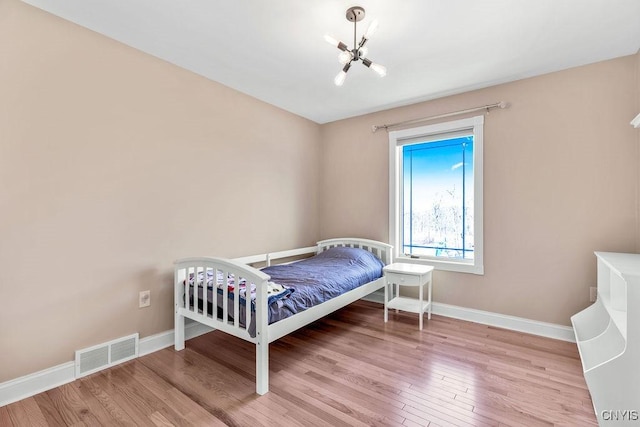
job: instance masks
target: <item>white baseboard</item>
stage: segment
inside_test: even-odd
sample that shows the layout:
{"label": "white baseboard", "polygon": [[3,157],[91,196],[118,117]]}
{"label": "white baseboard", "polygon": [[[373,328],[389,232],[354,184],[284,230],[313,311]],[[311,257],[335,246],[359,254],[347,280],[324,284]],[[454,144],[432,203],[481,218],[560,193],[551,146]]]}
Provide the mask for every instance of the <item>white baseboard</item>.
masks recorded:
{"label": "white baseboard", "polygon": [[[440,303],[434,302],[432,312],[434,314],[487,325],[531,334],[566,341],[571,342],[575,342],[575,337],[573,328],[566,326],[496,313]],[[384,293],[377,291],[362,299],[369,301],[382,304],[384,301]]]}
{"label": "white baseboard", "polygon": [[382,290],[378,290],[376,291],[371,293],[360,299],[367,301],[374,302],[382,304],[384,303],[384,291]]}
{"label": "white baseboard", "polygon": [[513,316],[462,307],[434,302],[432,313],[435,314],[458,319],[516,331],[570,342],[575,342],[575,335],[572,327],[539,321]]}
{"label": "white baseboard", "polygon": [[0,384],[0,407],[7,405],[34,395],[68,383],[74,381],[75,377],[75,363],[72,361],[56,366],[12,380]]}
{"label": "white baseboard", "polygon": [[[170,330],[140,339],[139,346],[139,357],[149,354],[174,345],[174,330]],[[213,329],[205,325],[185,319],[185,339],[187,340],[204,334],[213,331]]]}
{"label": "white baseboard", "polygon": [[[71,382],[75,380],[75,363],[71,361],[54,367],[20,377],[0,384],[0,407],[4,406],[54,388]],[[164,332],[140,339],[139,344],[139,356],[143,356],[173,345],[174,343],[174,330],[169,330]],[[185,339],[191,339],[213,330],[212,328],[195,322],[185,324]]]}

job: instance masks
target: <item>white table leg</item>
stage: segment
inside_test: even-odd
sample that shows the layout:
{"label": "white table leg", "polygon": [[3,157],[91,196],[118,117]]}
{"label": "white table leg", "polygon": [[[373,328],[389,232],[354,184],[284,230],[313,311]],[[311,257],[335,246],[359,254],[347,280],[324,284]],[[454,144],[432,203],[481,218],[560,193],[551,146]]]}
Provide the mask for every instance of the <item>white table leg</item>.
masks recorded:
{"label": "white table leg", "polygon": [[388,307],[387,305],[389,300],[388,296],[389,290],[389,285],[386,280],[386,278],[385,277],[384,288],[384,322],[387,323],[388,321]]}
{"label": "white table leg", "polygon": [[429,280],[428,285],[428,300],[429,304],[428,313],[428,319],[431,320],[432,308],[432,276]]}
{"label": "white table leg", "polygon": [[[397,284],[397,283],[393,283],[395,284],[391,285],[391,299],[395,298],[400,296],[400,285]],[[397,313],[398,315],[399,311],[396,307],[396,315]]]}
{"label": "white table leg", "polygon": [[423,316],[424,312],[423,301],[423,290],[424,286],[420,284],[419,289],[419,329],[422,330],[423,328]]}

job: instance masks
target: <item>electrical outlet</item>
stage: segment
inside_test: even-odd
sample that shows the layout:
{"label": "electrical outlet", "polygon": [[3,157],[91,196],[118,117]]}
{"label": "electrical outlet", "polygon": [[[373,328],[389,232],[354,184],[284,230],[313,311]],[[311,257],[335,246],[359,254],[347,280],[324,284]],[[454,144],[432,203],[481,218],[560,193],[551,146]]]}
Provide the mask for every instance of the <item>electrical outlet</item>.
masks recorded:
{"label": "electrical outlet", "polygon": [[140,291],[139,296],[139,308],[147,307],[150,306],[151,302],[150,295],[150,290],[145,290],[147,291]]}
{"label": "electrical outlet", "polygon": [[595,302],[597,298],[597,287],[590,287],[590,302]]}

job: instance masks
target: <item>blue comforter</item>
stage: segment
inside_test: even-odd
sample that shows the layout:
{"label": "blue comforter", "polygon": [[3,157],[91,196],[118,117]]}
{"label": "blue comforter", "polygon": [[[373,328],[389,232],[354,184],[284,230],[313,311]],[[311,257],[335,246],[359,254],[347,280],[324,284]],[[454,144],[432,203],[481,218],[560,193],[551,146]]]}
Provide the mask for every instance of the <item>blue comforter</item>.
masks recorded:
{"label": "blue comforter", "polygon": [[270,304],[269,323],[273,323],[326,301],[364,284],[382,277],[382,269],[384,265],[375,255],[363,249],[344,247],[333,247],[310,258],[293,263],[267,267],[261,270],[271,277],[271,281],[285,286],[295,290],[287,297]]}
{"label": "blue comforter", "polygon": [[[335,247],[326,250],[312,257],[288,264],[266,267],[261,270],[270,276],[270,282],[284,286],[285,291],[269,298],[269,307],[268,324],[273,323],[291,316],[381,277],[384,264],[373,254],[363,249],[344,247]],[[207,272],[208,306],[207,313],[215,313],[211,305],[215,291],[217,295],[217,305],[220,310],[223,305],[223,294],[220,286],[213,286],[213,272]],[[202,310],[202,299],[204,274],[199,272],[198,283],[198,294],[199,306]],[[252,294],[251,322],[248,331],[251,336],[255,336],[254,298]],[[239,309],[239,323],[244,326],[246,305],[241,298]],[[190,300],[193,305],[193,288],[196,278],[190,277]],[[233,304],[229,303],[229,318],[233,317]],[[234,295],[229,291],[229,299]]]}

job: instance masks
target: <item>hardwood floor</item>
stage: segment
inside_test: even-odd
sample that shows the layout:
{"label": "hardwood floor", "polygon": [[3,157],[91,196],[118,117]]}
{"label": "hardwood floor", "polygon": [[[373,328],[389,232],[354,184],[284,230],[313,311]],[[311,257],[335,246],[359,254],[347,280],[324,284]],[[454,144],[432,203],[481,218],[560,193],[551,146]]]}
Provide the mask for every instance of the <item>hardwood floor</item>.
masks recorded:
{"label": "hardwood floor", "polygon": [[244,341],[214,332],[188,341],[186,350],[178,352],[168,348],[7,406],[0,408],[0,426],[154,425],[309,426],[401,425],[406,426],[582,426],[597,425],[575,344],[495,328],[433,315],[420,333],[415,314],[390,312],[389,323],[384,324],[381,304],[359,301],[270,345],[270,392],[263,396],[255,395],[254,347]]}

